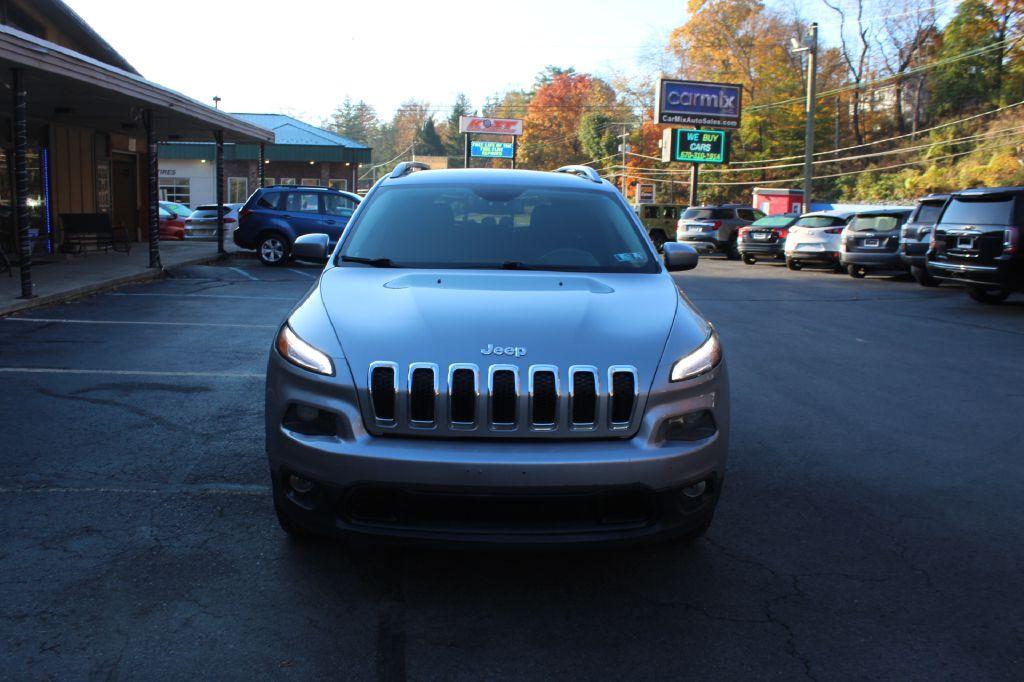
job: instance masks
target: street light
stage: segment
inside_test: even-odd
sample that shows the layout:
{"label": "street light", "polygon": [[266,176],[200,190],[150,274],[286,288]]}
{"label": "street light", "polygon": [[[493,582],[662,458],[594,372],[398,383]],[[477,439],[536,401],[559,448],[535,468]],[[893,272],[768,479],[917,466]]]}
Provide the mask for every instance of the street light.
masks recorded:
{"label": "street light", "polygon": [[804,210],[808,211],[810,207],[813,172],[814,122],[816,91],[816,68],[818,23],[811,23],[807,41],[803,45],[794,38],[790,38],[791,50],[794,54],[807,52],[805,119],[805,148],[803,178],[803,196]]}

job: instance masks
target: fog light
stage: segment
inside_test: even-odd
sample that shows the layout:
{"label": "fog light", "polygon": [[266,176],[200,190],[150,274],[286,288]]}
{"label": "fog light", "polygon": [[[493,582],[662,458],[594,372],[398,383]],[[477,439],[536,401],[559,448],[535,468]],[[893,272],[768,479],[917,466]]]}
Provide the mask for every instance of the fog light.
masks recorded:
{"label": "fog light", "polygon": [[683,495],[688,498],[695,499],[701,497],[706,490],[707,485],[705,480],[698,483],[687,487],[683,489]]}
{"label": "fog light", "polygon": [[662,434],[663,439],[667,441],[695,441],[705,439],[714,435],[717,429],[712,413],[707,409],[670,418],[664,422]]}
{"label": "fog light", "polygon": [[304,494],[308,493],[312,490],[314,485],[312,481],[293,474],[289,478],[289,484],[294,491],[300,494]]}
{"label": "fog light", "polygon": [[296,407],[296,415],[298,419],[304,422],[313,422],[319,417],[319,410],[308,406],[300,405]]}

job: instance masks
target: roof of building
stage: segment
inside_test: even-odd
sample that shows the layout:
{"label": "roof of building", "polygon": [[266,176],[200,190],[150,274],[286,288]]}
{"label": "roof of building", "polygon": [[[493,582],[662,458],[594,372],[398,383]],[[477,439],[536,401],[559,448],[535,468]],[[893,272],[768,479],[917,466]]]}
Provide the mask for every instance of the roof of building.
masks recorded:
{"label": "roof of building", "polygon": [[340,146],[355,149],[369,149],[367,145],[322,129],[286,115],[281,114],[233,113],[232,115],[255,125],[275,131],[277,145]]}
{"label": "roof of building", "polygon": [[82,41],[90,49],[78,50],[90,56],[128,72],[138,75],[138,71],[88,24],[85,20],[66,4],[60,0],[35,0],[38,8],[45,14],[67,34]]}

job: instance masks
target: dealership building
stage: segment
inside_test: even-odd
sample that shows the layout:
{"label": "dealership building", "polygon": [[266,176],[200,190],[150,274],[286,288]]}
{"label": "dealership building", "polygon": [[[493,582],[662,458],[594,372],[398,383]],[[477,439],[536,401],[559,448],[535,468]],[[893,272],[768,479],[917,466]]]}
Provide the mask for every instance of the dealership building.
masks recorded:
{"label": "dealership building", "polygon": [[[229,144],[224,147],[224,193],[227,203],[242,203],[262,182],[266,185],[281,184],[320,186],[352,191],[356,189],[360,166],[370,162],[371,149],[364,144],[335,134],[286,115],[270,114],[234,113],[233,117],[275,133],[275,143],[264,145],[262,157],[259,144]],[[215,144],[172,142],[159,146],[159,191],[162,200],[173,201],[192,207],[216,202]]]}

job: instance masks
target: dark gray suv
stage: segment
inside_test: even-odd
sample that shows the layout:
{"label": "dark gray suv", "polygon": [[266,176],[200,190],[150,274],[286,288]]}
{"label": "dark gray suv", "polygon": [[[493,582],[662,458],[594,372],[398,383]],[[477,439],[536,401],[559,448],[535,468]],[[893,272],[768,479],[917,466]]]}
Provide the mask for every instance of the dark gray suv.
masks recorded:
{"label": "dark gray suv", "polygon": [[738,242],[739,229],[765,217],[765,213],[750,206],[735,204],[724,204],[711,206],[689,207],[677,222],[677,241],[689,244],[699,251],[711,252],[722,251],[730,260],[737,260],[741,257]]}
{"label": "dark gray suv", "polygon": [[[314,287],[283,323],[269,357],[266,385],[266,442],[278,518],[288,533],[367,534],[413,539],[553,545],[702,534],[710,524],[724,477],[729,428],[729,387],[718,334],[681,292],[671,273],[698,265],[694,249],[668,241],[660,258],[637,217],[617,190],[590,168],[575,166],[552,172],[486,169],[430,170],[403,163],[370,191]],[[328,253],[327,235],[301,236],[295,245],[296,258],[320,259]]]}

